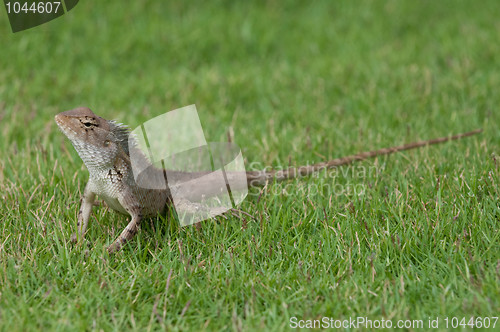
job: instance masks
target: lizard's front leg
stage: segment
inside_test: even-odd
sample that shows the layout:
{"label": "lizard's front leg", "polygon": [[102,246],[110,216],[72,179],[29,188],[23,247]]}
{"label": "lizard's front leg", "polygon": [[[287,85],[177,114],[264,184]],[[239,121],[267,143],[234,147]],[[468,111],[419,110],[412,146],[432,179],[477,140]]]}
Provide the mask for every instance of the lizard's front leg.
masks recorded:
{"label": "lizard's front leg", "polygon": [[110,254],[118,251],[122,248],[124,244],[135,236],[139,228],[142,218],[142,210],[141,206],[139,202],[133,194],[128,190],[119,198],[120,204],[124,207],[131,216],[131,220],[129,223],[118,237],[107,249]]}
{"label": "lizard's front leg", "polygon": [[95,199],[96,194],[90,190],[90,186],[88,182],[85,187],[77,220],[77,232],[72,235],[71,241],[75,243],[79,240],[83,240],[85,233],[87,229],[92,209]]}

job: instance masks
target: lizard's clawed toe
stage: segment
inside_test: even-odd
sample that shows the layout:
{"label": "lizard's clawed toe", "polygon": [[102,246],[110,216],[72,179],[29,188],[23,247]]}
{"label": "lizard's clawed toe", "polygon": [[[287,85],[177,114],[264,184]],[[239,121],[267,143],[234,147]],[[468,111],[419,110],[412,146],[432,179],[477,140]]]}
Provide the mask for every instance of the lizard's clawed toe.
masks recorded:
{"label": "lizard's clawed toe", "polygon": [[116,243],[114,243],[110,245],[107,249],[107,250],[109,254],[113,254],[120,250],[120,245]]}

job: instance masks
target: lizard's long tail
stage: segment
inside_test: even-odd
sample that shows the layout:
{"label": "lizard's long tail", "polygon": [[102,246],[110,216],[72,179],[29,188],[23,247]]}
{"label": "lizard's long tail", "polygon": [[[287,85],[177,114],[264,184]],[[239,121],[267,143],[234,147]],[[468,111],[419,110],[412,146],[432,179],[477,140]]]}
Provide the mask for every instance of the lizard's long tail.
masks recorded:
{"label": "lizard's long tail", "polygon": [[410,143],[403,145],[366,152],[327,161],[308,166],[297,167],[297,168],[292,167],[285,170],[269,171],[247,171],[247,182],[249,186],[257,186],[264,185],[268,181],[281,181],[302,176],[307,176],[324,169],[330,169],[339,166],[344,165],[374,157],[412,149],[459,139],[477,134],[483,131],[480,129],[451,136],[438,138],[429,140]]}

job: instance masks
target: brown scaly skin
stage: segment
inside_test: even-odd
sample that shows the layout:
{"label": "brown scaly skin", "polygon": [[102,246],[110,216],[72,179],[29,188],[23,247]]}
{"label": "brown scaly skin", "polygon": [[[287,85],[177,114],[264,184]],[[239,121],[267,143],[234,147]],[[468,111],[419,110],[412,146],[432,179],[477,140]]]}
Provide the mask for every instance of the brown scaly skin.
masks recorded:
{"label": "brown scaly skin", "polygon": [[[77,234],[73,235],[72,240],[83,239],[88,226],[91,210],[97,195],[106,202],[109,207],[120,213],[131,215],[131,220],[119,236],[108,248],[108,253],[113,253],[121,249],[126,242],[134,237],[138,230],[142,219],[164,213],[171,202],[170,190],[148,189],[140,187],[135,182],[130,163],[128,140],[129,132],[127,128],[113,121],[109,121],[94,114],[90,109],[82,107],[72,110],[63,112],[55,116],[55,120],[62,132],[66,135],[73,145],[89,171],[89,180],[85,188],[78,216],[77,229]],[[467,133],[367,152],[312,165],[289,169],[282,171],[254,171],[246,172],[247,181],[249,186],[260,186],[269,181],[279,181],[302,176],[306,176],[324,169],[328,169],[373,157],[458,139],[480,133],[480,129]],[[193,177],[198,178],[200,174],[177,172],[174,180],[184,181]],[[187,202],[175,207],[189,212],[200,208]],[[210,178],[205,176],[205,180],[196,181],[196,186],[210,186]],[[192,188],[193,193],[197,193],[197,188]],[[235,175],[228,172],[227,177]]]}

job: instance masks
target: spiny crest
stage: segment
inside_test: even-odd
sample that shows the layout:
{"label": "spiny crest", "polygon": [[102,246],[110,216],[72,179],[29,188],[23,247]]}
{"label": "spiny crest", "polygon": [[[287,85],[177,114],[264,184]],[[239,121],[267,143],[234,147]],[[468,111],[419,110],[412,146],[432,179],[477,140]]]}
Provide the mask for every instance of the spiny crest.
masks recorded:
{"label": "spiny crest", "polygon": [[129,154],[129,146],[128,141],[130,133],[130,129],[125,125],[121,123],[117,123],[116,121],[109,121],[110,129],[110,130],[114,135],[126,153]]}

